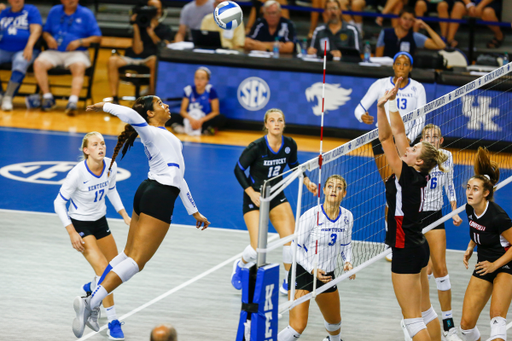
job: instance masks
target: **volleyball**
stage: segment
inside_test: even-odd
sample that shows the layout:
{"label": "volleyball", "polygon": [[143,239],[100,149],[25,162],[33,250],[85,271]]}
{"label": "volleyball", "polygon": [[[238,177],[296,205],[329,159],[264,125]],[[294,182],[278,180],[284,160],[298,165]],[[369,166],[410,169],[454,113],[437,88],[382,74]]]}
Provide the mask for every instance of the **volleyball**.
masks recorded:
{"label": "volleyball", "polygon": [[237,27],[242,23],[243,19],[243,14],[242,10],[238,4],[232,1],[224,1],[217,6],[214,11],[214,19],[217,25],[221,28],[227,30],[231,30]]}

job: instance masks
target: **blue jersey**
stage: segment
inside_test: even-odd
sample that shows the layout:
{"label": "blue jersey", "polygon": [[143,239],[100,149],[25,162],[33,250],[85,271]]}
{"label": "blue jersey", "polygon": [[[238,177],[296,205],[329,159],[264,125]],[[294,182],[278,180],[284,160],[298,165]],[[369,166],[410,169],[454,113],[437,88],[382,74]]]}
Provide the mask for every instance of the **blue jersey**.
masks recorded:
{"label": "blue jersey", "polygon": [[211,101],[218,98],[218,96],[215,90],[211,84],[206,84],[205,90],[202,94],[198,94],[195,86],[188,86],[184,88],[184,93],[183,97],[189,99],[189,103],[188,110],[189,112],[193,110],[202,110],[206,116],[207,115],[212,112]]}
{"label": "blue jersey", "polygon": [[30,34],[30,24],[38,24],[42,26],[42,19],[39,10],[33,5],[26,4],[20,12],[12,12],[12,8],[10,7],[4,10],[0,14],[0,49],[7,51],[16,52],[24,50],[24,49],[27,44]]}
{"label": "blue jersey", "polygon": [[[67,15],[64,11],[63,4],[52,7],[49,13],[43,31],[51,34],[58,44],[58,51],[65,52],[69,43],[75,40],[86,38],[93,36],[100,36],[102,35],[93,13],[88,9],[79,5],[76,10],[72,15]],[[76,50],[87,50],[87,47],[80,47]]]}

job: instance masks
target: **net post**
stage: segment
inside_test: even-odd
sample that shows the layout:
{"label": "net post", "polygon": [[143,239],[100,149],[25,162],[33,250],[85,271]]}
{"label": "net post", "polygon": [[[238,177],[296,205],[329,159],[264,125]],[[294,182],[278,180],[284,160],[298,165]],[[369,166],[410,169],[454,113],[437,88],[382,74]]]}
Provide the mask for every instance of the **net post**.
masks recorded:
{"label": "net post", "polygon": [[[258,249],[266,249],[267,247],[268,232],[269,216],[269,209],[270,203],[268,199],[271,193],[271,187],[269,182],[265,181],[262,187],[260,197],[259,220],[259,228],[258,245]],[[258,252],[257,257],[257,267],[259,268],[266,264],[266,252]]]}
{"label": "net post", "polygon": [[295,223],[294,238],[294,242],[292,242],[292,255],[291,276],[291,280],[288,285],[290,289],[290,297],[289,301],[292,302],[295,296],[295,285],[291,285],[290,282],[295,284],[296,278],[297,251],[297,245],[298,235],[297,235],[299,224],[301,214],[302,194],[304,183],[304,176],[303,172],[300,172],[299,179],[299,183],[298,198],[296,214]]}

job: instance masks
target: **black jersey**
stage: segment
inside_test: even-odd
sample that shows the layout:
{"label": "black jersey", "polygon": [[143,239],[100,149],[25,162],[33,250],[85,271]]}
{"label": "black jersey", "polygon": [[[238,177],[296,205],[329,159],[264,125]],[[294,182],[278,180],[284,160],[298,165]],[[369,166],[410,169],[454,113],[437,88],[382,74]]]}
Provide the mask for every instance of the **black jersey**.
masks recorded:
{"label": "black jersey", "polygon": [[[281,146],[278,152],[274,152],[268,144],[267,135],[249,144],[240,157],[235,169],[235,174],[239,182],[244,189],[252,186],[255,191],[259,192],[264,180],[270,179],[282,174],[287,163],[291,169],[299,164],[297,156],[297,143],[290,137],[283,136]],[[281,180],[281,176],[270,183],[273,185]],[[249,178],[243,173],[249,168]]]}
{"label": "black jersey", "polygon": [[425,242],[425,238],[422,231],[420,212],[422,211],[424,200],[424,190],[430,175],[419,172],[402,161],[402,171],[399,181],[394,174],[386,180],[386,198],[389,209],[387,217],[388,227],[386,235],[386,242],[390,247],[401,248],[405,248],[414,247]]}
{"label": "black jersey", "polygon": [[511,245],[501,234],[505,231],[512,227],[511,219],[508,215],[500,206],[493,202],[488,202],[488,206],[482,216],[477,217],[472,206],[466,204],[466,211],[468,218],[470,229],[470,236],[473,241],[478,247],[478,262],[486,260],[491,262],[495,261],[505,253]]}

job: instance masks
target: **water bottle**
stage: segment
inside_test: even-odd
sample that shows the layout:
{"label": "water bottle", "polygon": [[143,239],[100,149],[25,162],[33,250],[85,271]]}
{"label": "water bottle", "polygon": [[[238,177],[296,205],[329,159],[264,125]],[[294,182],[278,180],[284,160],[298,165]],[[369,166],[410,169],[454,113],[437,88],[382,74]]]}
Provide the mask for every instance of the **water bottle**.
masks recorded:
{"label": "water bottle", "polygon": [[507,52],[505,52],[503,58],[503,65],[505,65],[509,63],[509,57]]}
{"label": "water bottle", "polygon": [[365,42],[364,51],[364,62],[369,63],[370,61],[371,51],[371,47],[369,41],[367,41]]}
{"label": "water bottle", "polygon": [[280,38],[276,37],[274,42],[273,49],[273,57],[275,58],[279,58],[279,39]]}
{"label": "water bottle", "polygon": [[307,39],[303,39],[302,50],[302,52],[301,50],[303,56],[306,56],[307,54]]}

